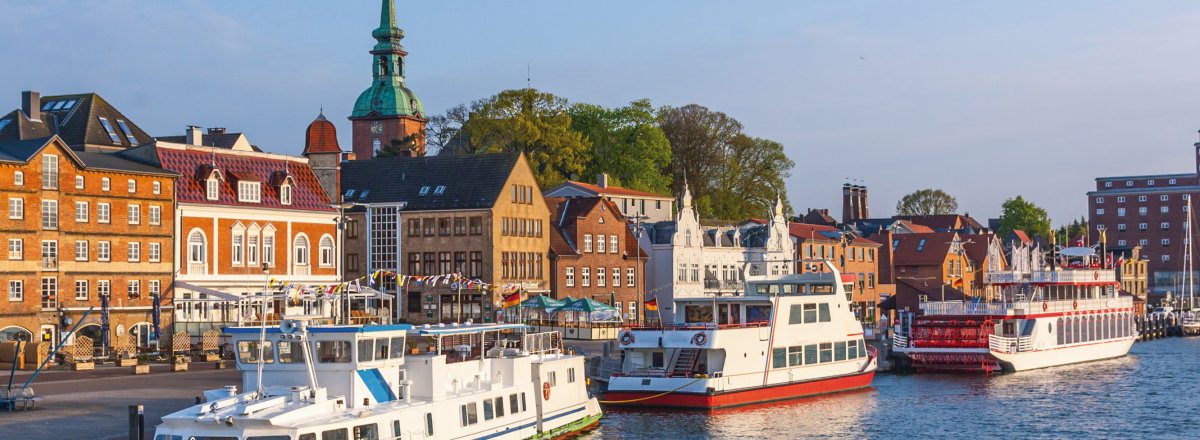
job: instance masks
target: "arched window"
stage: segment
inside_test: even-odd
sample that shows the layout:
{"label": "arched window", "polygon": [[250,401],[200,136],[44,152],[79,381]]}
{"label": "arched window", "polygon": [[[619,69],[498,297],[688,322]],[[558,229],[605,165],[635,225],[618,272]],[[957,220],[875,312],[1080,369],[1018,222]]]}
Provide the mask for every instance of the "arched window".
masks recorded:
{"label": "arched window", "polygon": [[202,264],[206,262],[206,241],[203,233],[199,230],[194,230],[189,234],[188,241],[188,262],[194,264]]}
{"label": "arched window", "polygon": [[309,265],[309,243],[307,237],[303,235],[299,235],[295,237],[294,246],[294,262],[298,265]]}
{"label": "arched window", "polygon": [[17,340],[28,341],[32,341],[33,333],[19,326],[9,326],[0,329],[0,341],[13,341]]}
{"label": "arched window", "polygon": [[1065,335],[1063,329],[1064,320],[1061,316],[1056,322],[1058,331],[1057,332],[1057,345],[1065,345]]}
{"label": "arched window", "polygon": [[379,60],[380,72],[382,76],[389,76],[389,62],[387,56],[381,56]]}
{"label": "arched window", "polygon": [[319,244],[319,265],[323,267],[330,267],[334,265],[334,242],[331,236],[325,235],[321,237]]}

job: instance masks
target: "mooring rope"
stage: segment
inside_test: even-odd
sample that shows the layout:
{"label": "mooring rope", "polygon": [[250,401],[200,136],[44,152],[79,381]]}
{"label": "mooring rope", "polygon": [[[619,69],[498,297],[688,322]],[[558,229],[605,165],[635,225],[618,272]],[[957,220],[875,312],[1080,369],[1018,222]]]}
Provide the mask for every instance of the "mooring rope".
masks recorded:
{"label": "mooring rope", "polygon": [[626,400],[599,400],[599,403],[608,404],[630,403],[648,400],[672,393],[699,381],[705,379],[705,377],[699,377],[675,389],[646,397]]}

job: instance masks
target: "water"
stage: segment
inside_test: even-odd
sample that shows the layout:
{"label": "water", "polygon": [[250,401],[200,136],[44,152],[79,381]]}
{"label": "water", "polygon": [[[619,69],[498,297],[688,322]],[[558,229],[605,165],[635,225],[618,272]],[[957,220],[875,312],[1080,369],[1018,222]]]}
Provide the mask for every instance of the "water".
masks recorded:
{"label": "water", "polygon": [[866,438],[982,438],[986,436],[1052,438],[1200,438],[1200,338],[1171,338],[1134,344],[1129,356],[1119,359],[995,376],[945,375],[877,375],[870,390],[706,413],[608,407],[599,428],[587,437],[591,439],[657,439]]}

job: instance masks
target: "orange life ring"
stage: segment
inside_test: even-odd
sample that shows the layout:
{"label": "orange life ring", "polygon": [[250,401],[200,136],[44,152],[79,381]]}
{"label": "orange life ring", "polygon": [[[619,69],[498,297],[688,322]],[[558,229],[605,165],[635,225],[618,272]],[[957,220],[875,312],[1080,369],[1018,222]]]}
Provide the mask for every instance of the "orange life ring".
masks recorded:
{"label": "orange life ring", "polygon": [[624,345],[629,345],[635,342],[635,338],[631,331],[626,331],[621,337],[621,343]]}
{"label": "orange life ring", "polygon": [[551,385],[548,381],[543,383],[542,391],[544,400],[548,400],[550,398],[551,392]]}
{"label": "orange life ring", "polygon": [[1042,305],[1043,311],[1047,311],[1048,310],[1048,306],[1047,302],[1044,301]]}
{"label": "orange life ring", "polygon": [[1072,306],[1073,304],[1073,309],[1078,309],[1078,304],[1077,300],[1074,300]]}

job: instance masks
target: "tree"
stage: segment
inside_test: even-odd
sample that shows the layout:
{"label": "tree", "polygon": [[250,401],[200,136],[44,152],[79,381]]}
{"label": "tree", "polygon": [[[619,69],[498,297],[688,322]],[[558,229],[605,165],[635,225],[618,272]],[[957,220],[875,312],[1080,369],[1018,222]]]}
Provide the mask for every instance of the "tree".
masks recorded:
{"label": "tree", "polygon": [[469,110],[457,107],[447,114],[444,129],[449,130],[444,137],[439,133],[439,148],[453,147],[454,154],[475,154],[495,152],[521,152],[525,154],[539,185],[544,189],[562,182],[569,176],[582,173],[588,160],[589,143],[581,134],[571,129],[571,120],[566,99],[532,89],[504,90],[497,95],[471,103]]}
{"label": "tree", "polygon": [[787,199],[784,178],[791,176],[789,171],[795,164],[787,157],[782,144],[771,140],[752,137],[743,134],[737,136],[729,145],[730,149],[726,154],[725,162],[719,171],[718,179],[711,198],[711,217],[723,219],[741,219],[763,216],[773,208],[776,195],[782,199],[786,215],[791,216],[790,204]]}
{"label": "tree", "polygon": [[896,214],[903,216],[935,215],[944,214],[952,214],[956,213],[958,206],[957,202],[954,197],[939,189],[921,189],[905,196],[896,204]]}
{"label": "tree", "polygon": [[661,172],[671,161],[671,146],[657,122],[657,114],[648,99],[635,101],[624,107],[610,109],[591,104],[575,104],[570,107],[571,128],[582,134],[591,146],[590,160],[584,168],[581,179],[592,183],[600,173],[609,173],[610,184],[649,192],[666,193],[670,192],[671,176]]}
{"label": "tree", "polygon": [[450,154],[455,154],[454,147],[457,141],[464,140],[461,129],[465,124],[470,113],[466,105],[460,104],[447,110],[445,114],[430,117],[426,125],[427,155],[437,155],[445,151]]}
{"label": "tree", "polygon": [[702,216],[711,216],[714,190],[721,168],[727,164],[727,154],[732,148],[731,143],[742,133],[743,127],[737,120],[721,112],[716,112],[694,103],[681,107],[667,107],[660,111],[660,125],[672,148],[672,158],[667,170],[673,177],[672,191],[681,195],[685,181],[692,191],[695,204]]}
{"label": "tree", "polygon": [[413,156],[409,153],[418,147],[420,140],[424,137],[424,133],[415,132],[398,139],[394,139],[390,141],[389,145],[384,146],[375,152],[375,157],[380,158],[396,157]]}
{"label": "tree", "polygon": [[1014,230],[1022,230],[1030,234],[1036,234],[1044,236],[1051,231],[1051,224],[1046,210],[1031,202],[1027,201],[1020,196],[1006,200],[1002,205],[1002,211],[999,221],[999,226],[996,232],[1001,237],[1006,237]]}

